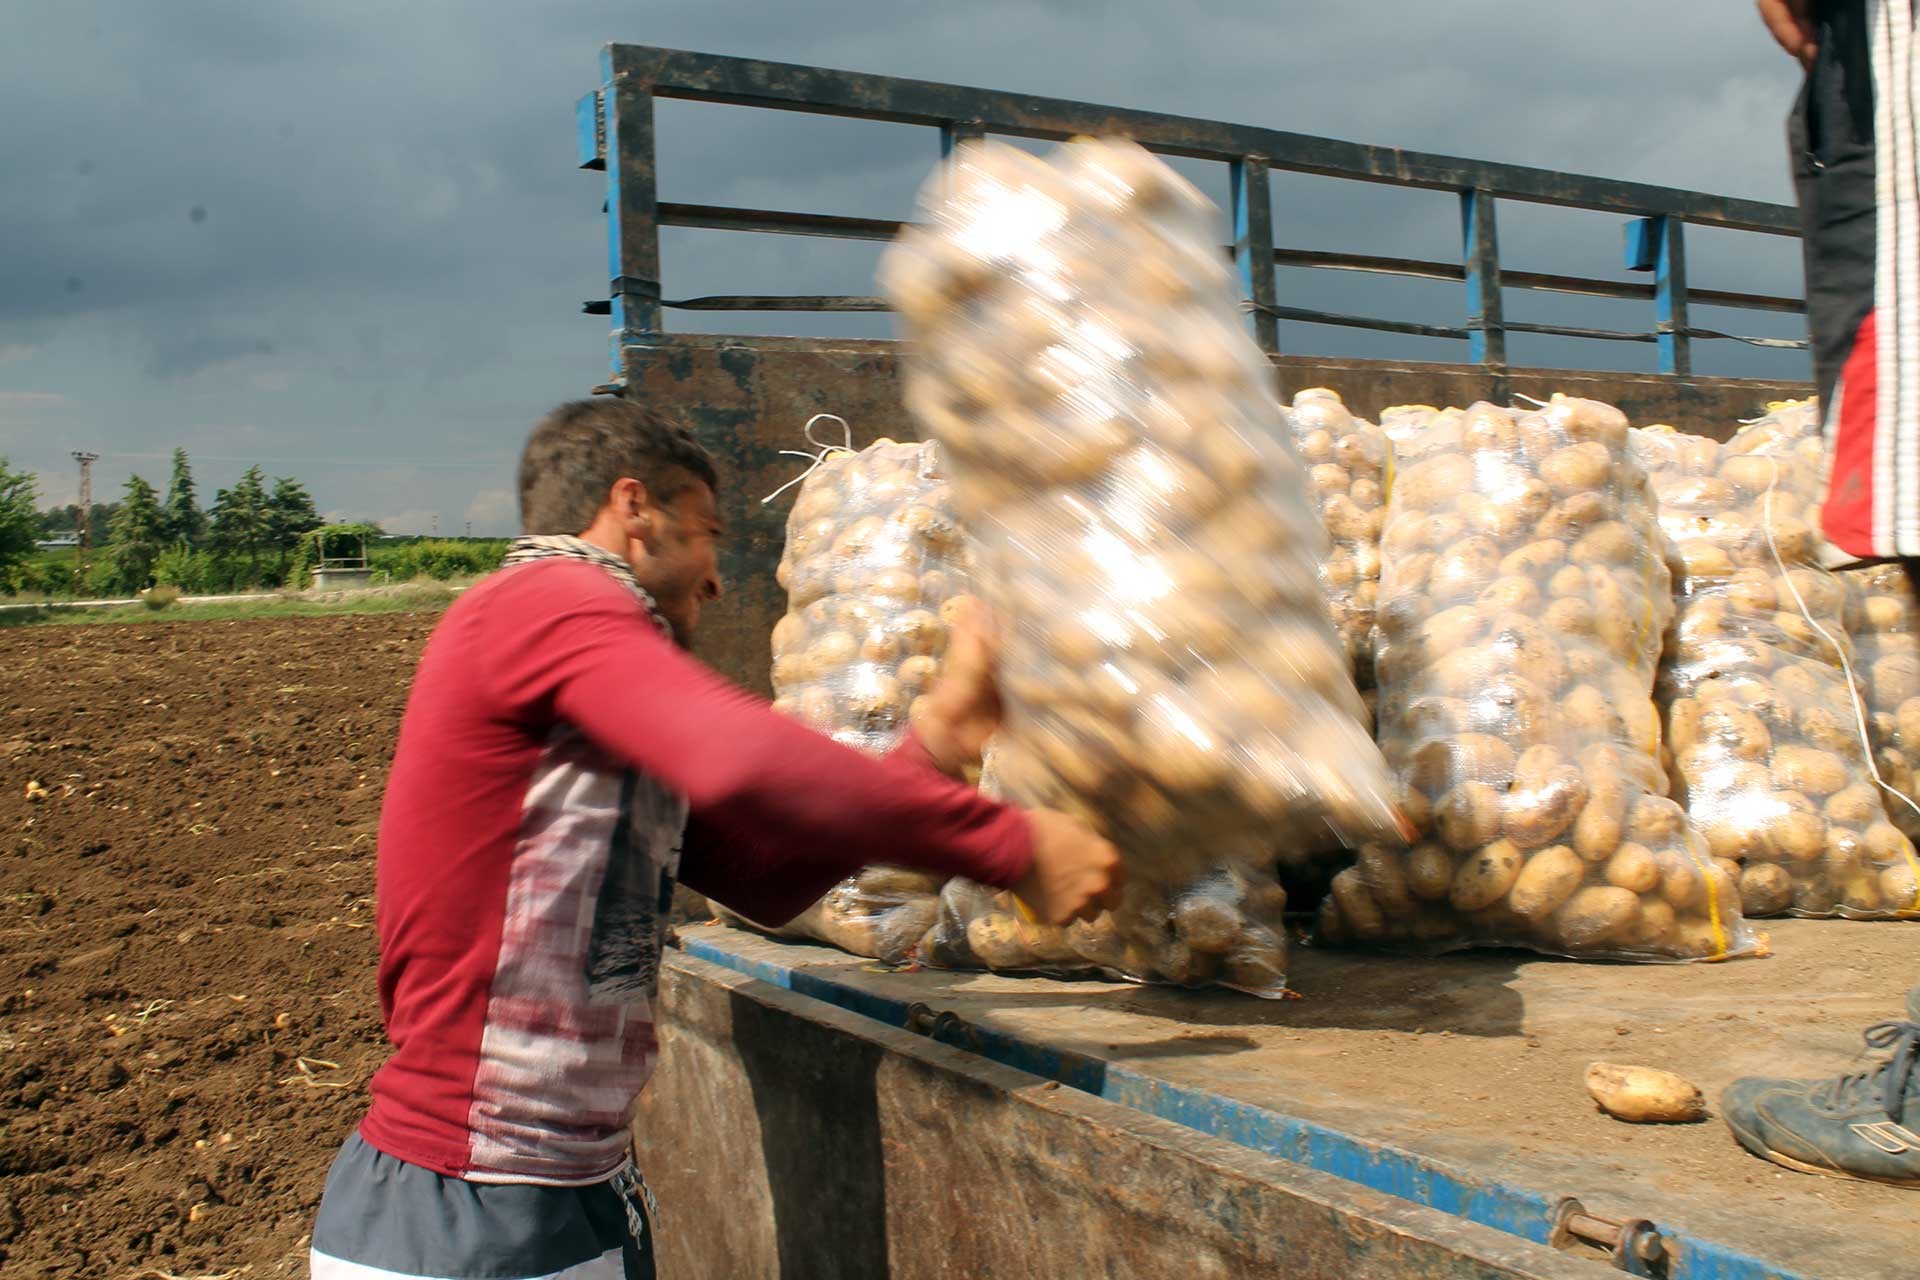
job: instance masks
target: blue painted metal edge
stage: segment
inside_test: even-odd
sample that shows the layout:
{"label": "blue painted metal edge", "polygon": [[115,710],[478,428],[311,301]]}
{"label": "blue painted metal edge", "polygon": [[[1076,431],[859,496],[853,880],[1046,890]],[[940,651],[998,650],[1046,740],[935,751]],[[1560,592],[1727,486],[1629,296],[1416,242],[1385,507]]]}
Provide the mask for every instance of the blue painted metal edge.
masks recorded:
{"label": "blue painted metal edge", "polygon": [[606,157],[602,95],[599,89],[578,99],[575,106],[576,165],[583,169],[603,169]]}
{"label": "blue painted metal edge", "polygon": [[[1114,1063],[1044,1046],[970,1024],[961,1038],[936,1032],[931,1038],[1019,1070],[1262,1153],[1287,1160],[1541,1244],[1547,1244],[1559,1198],[1495,1181],[1482,1181],[1452,1167],[1398,1148],[1372,1143],[1329,1127],[1211,1093],[1164,1082]],[[855,988],[806,970],[743,957],[703,939],[681,935],[680,944],[688,955],[900,1029],[906,1027],[909,1002]],[[1674,1261],[1669,1280],[1812,1280],[1718,1243],[1681,1236],[1662,1226]]]}

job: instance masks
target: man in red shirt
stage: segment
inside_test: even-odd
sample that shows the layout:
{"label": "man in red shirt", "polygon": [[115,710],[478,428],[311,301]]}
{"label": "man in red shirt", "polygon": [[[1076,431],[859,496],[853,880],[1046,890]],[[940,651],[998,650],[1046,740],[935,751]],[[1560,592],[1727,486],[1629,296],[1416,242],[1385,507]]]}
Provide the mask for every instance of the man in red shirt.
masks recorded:
{"label": "man in red shirt", "polygon": [[1113,903],[1121,872],[1115,850],[1074,818],[1001,806],[955,780],[999,721],[990,650],[980,627],[957,627],[943,676],[898,751],[874,761],[782,718],[684,653],[706,605],[719,600],[714,462],[688,433],[632,401],[605,399],[562,405],[533,430],[518,474],[523,527],[501,570],[467,592],[438,625],[417,670],[388,784],[378,844],[379,991],[393,1054],[370,1082],[371,1108],[332,1166],[312,1239],[312,1274],[319,1280],[438,1276],[444,1280],[624,1280],[653,1275],[642,1186],[628,1156],[628,1112],[656,1057],[653,998],[668,901],[676,878],[756,921],[788,920],[855,868],[877,861],[947,872],[1013,890],[1042,918],[1059,924]]}

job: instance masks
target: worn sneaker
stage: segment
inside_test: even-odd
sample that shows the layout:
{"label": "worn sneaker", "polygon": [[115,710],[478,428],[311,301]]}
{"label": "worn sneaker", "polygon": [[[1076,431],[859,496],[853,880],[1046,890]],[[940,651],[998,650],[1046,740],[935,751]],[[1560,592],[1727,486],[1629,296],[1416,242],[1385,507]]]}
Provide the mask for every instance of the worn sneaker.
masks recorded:
{"label": "worn sneaker", "polygon": [[1735,1081],[1723,1092],[1720,1110],[1740,1144],[1757,1156],[1801,1172],[1920,1188],[1920,990],[1919,986],[1908,994],[1906,1021],[1890,1021],[1868,1028],[1864,1037],[1869,1048],[1890,1051],[1886,1060],[1870,1070],[1818,1082],[1748,1078]]}

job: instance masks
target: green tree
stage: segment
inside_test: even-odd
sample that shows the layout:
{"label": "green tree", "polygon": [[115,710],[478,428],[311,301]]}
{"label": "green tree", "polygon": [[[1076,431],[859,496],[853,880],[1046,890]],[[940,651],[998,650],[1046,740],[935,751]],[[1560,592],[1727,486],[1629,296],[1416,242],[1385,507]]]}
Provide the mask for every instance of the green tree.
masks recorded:
{"label": "green tree", "polygon": [[197,493],[188,457],[184,448],[176,447],[172,454],[171,475],[165,503],[166,532],[169,540],[191,544],[197,543],[205,536],[207,520],[197,503]]}
{"label": "green tree", "polygon": [[276,478],[273,489],[267,501],[267,540],[277,553],[276,578],[284,583],[288,570],[290,556],[304,534],[320,527],[323,523],[312,498],[298,481],[290,477]]}
{"label": "green tree", "polygon": [[10,471],[5,457],[0,457],[0,584],[11,585],[16,567],[26,560],[34,551],[40,523],[37,507],[37,484],[31,473]]}
{"label": "green tree", "polygon": [[261,580],[261,554],[269,548],[269,498],[261,468],[256,465],[249,468],[232,488],[218,491],[210,516],[211,535],[215,546],[228,560],[246,557],[249,584],[258,585]]}
{"label": "green tree", "polygon": [[127,481],[125,494],[110,525],[107,551],[115,590],[138,591],[147,586],[155,564],[168,542],[168,520],[155,488],[141,476],[134,475]]}

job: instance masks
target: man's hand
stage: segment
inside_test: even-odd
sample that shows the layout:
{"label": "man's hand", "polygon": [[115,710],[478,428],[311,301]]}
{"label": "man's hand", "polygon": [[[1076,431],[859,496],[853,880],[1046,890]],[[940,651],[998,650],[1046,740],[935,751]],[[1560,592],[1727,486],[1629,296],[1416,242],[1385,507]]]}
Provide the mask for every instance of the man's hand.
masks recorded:
{"label": "man's hand", "polygon": [[1756,0],[1760,17],[1783,50],[1806,66],[1811,67],[1817,50],[1816,32],[1811,13],[1813,0]]}
{"label": "man's hand", "polygon": [[986,742],[999,727],[1002,710],[995,674],[998,646],[991,615],[983,603],[972,597],[959,597],[953,602],[955,615],[942,663],[941,674],[926,695],[916,703],[912,723],[915,736],[939,770],[958,777],[967,766],[978,765]]}
{"label": "man's hand", "polygon": [[1027,811],[1032,833],[1032,863],[1026,874],[1012,890],[1044,924],[1063,925],[1078,919],[1090,919],[1103,910],[1118,907],[1126,872],[1116,848],[1079,820],[1054,810],[1039,809]]}

